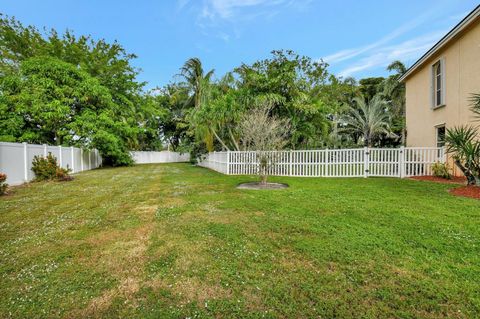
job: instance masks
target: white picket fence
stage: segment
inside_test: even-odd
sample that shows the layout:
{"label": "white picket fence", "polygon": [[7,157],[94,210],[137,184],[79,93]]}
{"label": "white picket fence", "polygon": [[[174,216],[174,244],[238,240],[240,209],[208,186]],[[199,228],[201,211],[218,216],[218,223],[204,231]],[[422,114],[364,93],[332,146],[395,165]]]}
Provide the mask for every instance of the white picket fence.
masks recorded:
{"label": "white picket fence", "polygon": [[133,159],[136,164],[164,163],[187,162],[190,160],[190,153],[181,153],[169,151],[162,151],[158,152],[154,151],[132,151],[131,154]]}
{"label": "white picket fence", "polygon": [[[309,150],[275,151],[266,152],[270,162],[268,174],[276,176],[319,177],[367,177],[372,176],[395,177],[404,177],[428,175],[432,175],[432,164],[439,162],[444,163],[446,159],[444,148],[429,147],[403,147],[399,148],[361,148],[355,149]],[[227,152],[216,152],[210,153],[203,159],[199,161],[199,165],[228,175],[255,175],[258,171],[258,154],[254,151],[229,151]]]}
{"label": "white picket fence", "polygon": [[0,172],[7,174],[7,183],[11,185],[18,185],[31,180],[35,177],[31,169],[34,156],[46,156],[49,152],[56,157],[60,166],[64,168],[69,168],[75,173],[96,168],[100,166],[102,162],[101,157],[97,149],[89,150],[83,150],[79,148],[21,143],[14,143],[0,142]]}

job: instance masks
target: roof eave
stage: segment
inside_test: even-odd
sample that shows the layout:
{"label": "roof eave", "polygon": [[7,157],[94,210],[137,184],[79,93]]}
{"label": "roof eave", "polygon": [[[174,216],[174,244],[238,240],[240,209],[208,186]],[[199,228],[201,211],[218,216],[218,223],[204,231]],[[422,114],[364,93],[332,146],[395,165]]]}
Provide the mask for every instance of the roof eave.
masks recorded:
{"label": "roof eave", "polygon": [[431,48],[410,67],[399,79],[400,83],[404,81],[429,59],[435,54],[442,48],[446,45],[461,32],[471,25],[480,15],[480,4],[475,9],[462,20],[443,37]]}

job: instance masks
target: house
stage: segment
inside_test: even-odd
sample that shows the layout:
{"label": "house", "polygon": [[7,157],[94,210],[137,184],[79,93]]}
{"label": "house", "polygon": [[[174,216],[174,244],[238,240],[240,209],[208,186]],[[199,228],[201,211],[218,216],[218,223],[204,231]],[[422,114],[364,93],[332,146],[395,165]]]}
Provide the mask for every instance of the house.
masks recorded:
{"label": "house", "polygon": [[470,109],[471,103],[470,99],[472,93],[480,93],[480,4],[408,69],[400,79],[406,86],[406,110],[407,146],[413,147],[418,146],[443,146],[445,142],[445,136],[446,128],[468,124],[472,124],[473,114]]}

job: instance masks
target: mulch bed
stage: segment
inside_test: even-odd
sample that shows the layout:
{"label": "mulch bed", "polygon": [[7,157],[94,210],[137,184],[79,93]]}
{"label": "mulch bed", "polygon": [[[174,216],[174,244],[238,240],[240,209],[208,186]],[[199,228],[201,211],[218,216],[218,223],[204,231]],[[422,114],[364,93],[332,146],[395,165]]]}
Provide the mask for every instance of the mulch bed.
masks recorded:
{"label": "mulch bed", "polygon": [[459,196],[472,198],[476,199],[480,199],[480,187],[478,186],[462,186],[464,187],[460,187],[452,189],[449,192],[454,195]]}
{"label": "mulch bed", "polygon": [[288,188],[288,184],[274,183],[270,183],[262,184],[258,182],[251,182],[247,183],[243,183],[238,185],[237,188],[242,189],[263,190],[276,190],[281,189]]}
{"label": "mulch bed", "polygon": [[447,179],[439,177],[433,176],[413,176],[415,177],[410,177],[410,179],[417,180],[427,181],[443,183],[456,184],[466,184],[466,178],[464,177],[452,177],[451,179]]}
{"label": "mulch bed", "polygon": [[[448,190],[452,195],[471,198],[480,199],[480,186],[461,186],[463,187],[458,187]],[[466,185],[466,177],[452,177],[451,179],[447,179],[433,176],[416,176],[409,179],[418,180],[436,182],[440,183],[453,184],[461,184]]]}

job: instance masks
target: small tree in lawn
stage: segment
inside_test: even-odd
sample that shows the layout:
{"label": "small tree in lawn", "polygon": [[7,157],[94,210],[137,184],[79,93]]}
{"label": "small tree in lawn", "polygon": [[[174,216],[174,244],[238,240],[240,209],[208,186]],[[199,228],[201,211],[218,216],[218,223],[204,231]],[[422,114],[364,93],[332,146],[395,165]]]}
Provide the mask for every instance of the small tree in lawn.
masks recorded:
{"label": "small tree in lawn", "polygon": [[239,126],[239,130],[241,138],[241,143],[244,150],[253,151],[256,153],[256,158],[258,162],[258,173],[261,185],[266,185],[270,169],[278,161],[278,155],[276,151],[283,149],[287,145],[289,136],[290,126],[289,120],[281,119],[270,114],[271,107],[268,103],[264,103],[245,114],[242,119]]}

